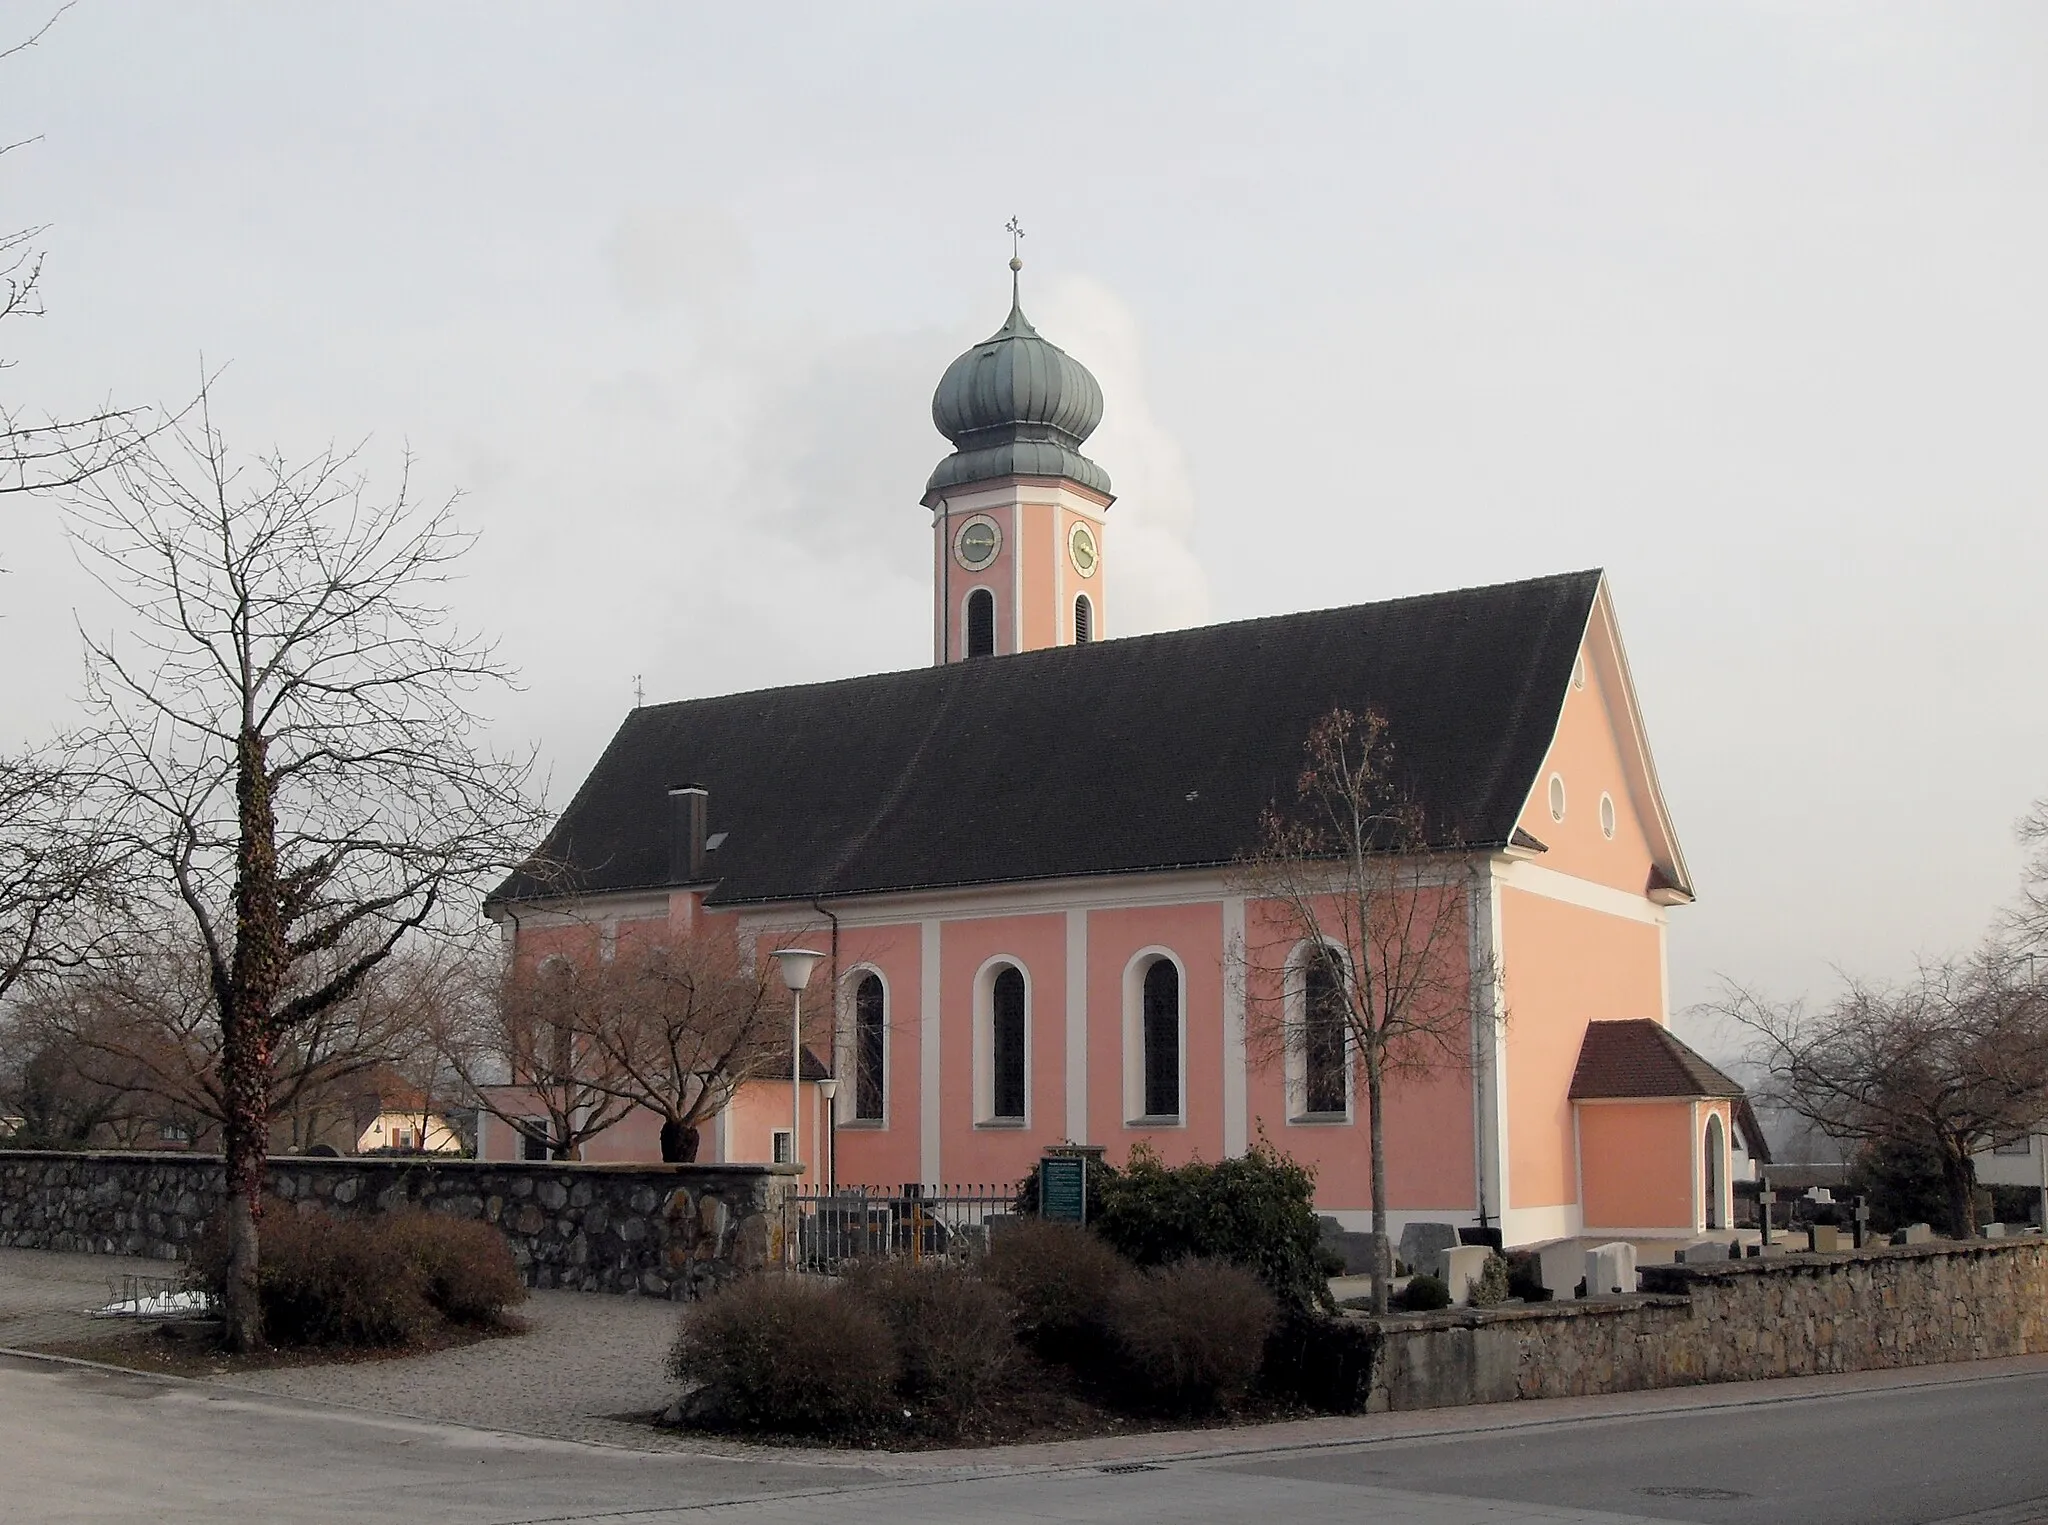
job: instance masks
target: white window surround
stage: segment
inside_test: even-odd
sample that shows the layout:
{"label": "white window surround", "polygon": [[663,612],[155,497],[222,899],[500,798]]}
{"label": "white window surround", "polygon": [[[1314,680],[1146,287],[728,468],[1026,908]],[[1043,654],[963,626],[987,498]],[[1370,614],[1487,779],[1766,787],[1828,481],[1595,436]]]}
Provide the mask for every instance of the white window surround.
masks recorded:
{"label": "white window surround", "polygon": [[[887,974],[875,964],[862,962],[847,969],[841,979],[836,1008],[833,1074],[843,1079],[832,1103],[838,1128],[885,1132],[889,1127],[893,1102],[893,1059],[894,995]],[[857,1094],[857,1042],[855,994],[862,979],[873,975],[881,984],[883,992],[882,1115],[879,1119],[856,1118]]]}
{"label": "white window surround", "polygon": [[[1307,1108],[1305,971],[1311,957],[1312,942],[1304,940],[1291,951],[1284,967],[1283,1008],[1286,1127],[1348,1126],[1355,1122],[1355,1060],[1348,1021],[1345,1030],[1345,1106],[1342,1113],[1308,1113]],[[1340,965],[1348,971],[1349,961],[1339,943],[1325,938],[1322,945],[1338,951]]]}
{"label": "white window surround", "polygon": [[[1123,976],[1123,1113],[1126,1129],[1166,1129],[1187,1127],[1188,983],[1185,962],[1169,949],[1155,945],[1139,949],[1126,964]],[[1161,960],[1174,966],[1178,985],[1178,1066],[1177,1089],[1181,1108],[1175,1115],[1155,1116],[1144,1113],[1145,1065],[1143,1018],[1143,984],[1150,967]]]}
{"label": "white window surround", "polygon": [[[977,970],[972,984],[973,1002],[974,1127],[981,1129],[1012,1130],[1030,1128],[1033,1114],[1035,1071],[1033,1052],[1033,1030],[1035,1011],[1035,990],[1029,967],[1020,956],[1001,952],[986,959]],[[1005,966],[1015,968],[1023,979],[1025,996],[1023,1045],[1025,1106],[1023,1119],[994,1117],[993,1084],[993,986],[996,977]]]}
{"label": "white window surround", "polygon": [[[1076,643],[1093,643],[1099,637],[1094,601],[1087,593],[1077,593],[1070,616],[1075,627],[1074,636]],[[1083,622],[1080,616],[1085,611],[1085,624],[1087,633],[1084,641],[1079,628]]]}
{"label": "white window surround", "polygon": [[1609,840],[1614,840],[1617,828],[1617,811],[1611,794],[1603,791],[1599,804],[1599,822],[1604,837]]}
{"label": "white window surround", "polygon": [[1560,773],[1552,773],[1548,783],[1548,804],[1552,820],[1562,823],[1566,817],[1567,800],[1564,782]]}

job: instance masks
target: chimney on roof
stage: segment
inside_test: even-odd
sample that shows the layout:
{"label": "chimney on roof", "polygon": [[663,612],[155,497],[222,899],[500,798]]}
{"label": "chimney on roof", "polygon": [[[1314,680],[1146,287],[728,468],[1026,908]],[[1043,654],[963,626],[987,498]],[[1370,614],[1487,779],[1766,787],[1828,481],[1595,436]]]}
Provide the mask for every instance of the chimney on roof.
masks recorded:
{"label": "chimney on roof", "polygon": [[671,883],[692,884],[701,882],[705,877],[705,859],[708,813],[708,789],[695,785],[674,785],[669,788],[670,810],[670,837],[669,878]]}

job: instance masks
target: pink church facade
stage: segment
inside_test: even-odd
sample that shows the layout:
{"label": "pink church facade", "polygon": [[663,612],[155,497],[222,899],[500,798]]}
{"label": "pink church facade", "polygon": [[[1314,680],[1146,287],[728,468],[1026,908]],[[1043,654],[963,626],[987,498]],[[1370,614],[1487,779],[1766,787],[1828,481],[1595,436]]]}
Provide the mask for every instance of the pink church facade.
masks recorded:
{"label": "pink church facade", "polygon": [[[799,1162],[818,1181],[828,1136],[840,1184],[1014,1183],[1054,1144],[1099,1144],[1115,1162],[1141,1142],[1167,1161],[1228,1158],[1263,1140],[1316,1170],[1319,1210],[1360,1229],[1372,1207],[1363,1081],[1348,1053],[1339,1076],[1310,1077],[1289,1010],[1286,924],[1237,869],[1258,812],[1288,786],[1310,721],[1335,703],[1384,711],[1430,809],[1459,845],[1441,861],[1465,913],[1464,970],[1479,986],[1468,1060],[1393,1083],[1386,1101],[1391,1220],[1495,1226],[1511,1246],[1582,1235],[1691,1237],[1728,1223],[1740,1091],[1668,1034],[1667,920],[1692,894],[1649,749],[1606,578],[1591,573],[1161,636],[1104,642],[1108,478],[1079,452],[1102,407],[1092,376],[1032,331],[1014,303],[1010,323],[948,370],[933,415],[957,447],[927,487],[934,532],[934,669],[635,710],[542,851],[576,886],[516,876],[490,902],[520,958],[601,957],[632,937],[686,935],[701,917],[731,918],[758,949],[802,945],[825,953],[806,995],[806,1043],[838,1094],[800,1087]],[[791,1083],[753,1081],[705,1136],[703,1158],[768,1161],[788,1148]],[[586,1159],[659,1159],[654,1119],[635,1115],[590,1142]],[[681,784],[708,791],[708,835],[697,842],[663,796]],[[503,1123],[486,1125],[480,1151],[504,1157],[519,1141]]]}

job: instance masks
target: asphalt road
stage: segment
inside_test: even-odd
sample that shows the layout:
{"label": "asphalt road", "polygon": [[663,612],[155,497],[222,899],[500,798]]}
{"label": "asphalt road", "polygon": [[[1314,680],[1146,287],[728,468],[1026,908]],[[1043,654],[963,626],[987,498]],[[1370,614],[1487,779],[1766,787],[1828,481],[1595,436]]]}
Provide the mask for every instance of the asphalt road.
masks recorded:
{"label": "asphalt road", "polygon": [[[0,1522],[282,1522],[372,1519],[510,1524],[748,1520],[890,1525],[967,1521],[1182,1522],[1285,1520],[1291,1525],[1498,1525],[1578,1521],[1785,1521],[1806,1525],[2027,1525],[2048,1520],[2048,1363],[1974,1377],[1966,1367],[1893,1379],[1847,1379],[1819,1394],[1812,1385],[1697,1389],[1699,1407],[1672,1409],[1673,1394],[1585,1403],[1506,1406],[1423,1417],[1442,1428],[1511,1422],[1519,1428],[1473,1433],[1395,1433],[1383,1419],[1343,1422],[1380,1437],[1261,1452],[1080,1464],[1023,1448],[961,1468],[929,1458],[894,1461],[636,1452],[440,1425],[223,1389],[0,1356]],[[1204,1436],[1218,1446],[1257,1447],[1257,1430]]]}

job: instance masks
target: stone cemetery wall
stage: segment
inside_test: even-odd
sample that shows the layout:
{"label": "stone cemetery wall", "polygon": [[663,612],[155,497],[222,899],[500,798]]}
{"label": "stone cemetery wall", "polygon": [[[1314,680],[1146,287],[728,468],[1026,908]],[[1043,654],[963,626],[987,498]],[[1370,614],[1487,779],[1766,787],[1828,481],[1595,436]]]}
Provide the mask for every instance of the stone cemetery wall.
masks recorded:
{"label": "stone cemetery wall", "polygon": [[1371,1407],[1407,1409],[1863,1370],[2048,1352],[2048,1243],[2038,1238],[1883,1247],[1851,1254],[1799,1254],[1768,1259],[1645,1267],[1642,1295],[1481,1310],[1461,1309],[1385,1321]]}
{"label": "stone cemetery wall", "polygon": [[[781,1258],[782,1202],[793,1167],[749,1165],[598,1165],[377,1158],[291,1158],[270,1162],[270,1192],[296,1211],[356,1215],[414,1208],[492,1223],[505,1233],[529,1286],[690,1298],[722,1280]],[[0,1151],[0,1246],[180,1259],[224,1198],[224,1165],[216,1155]]]}

